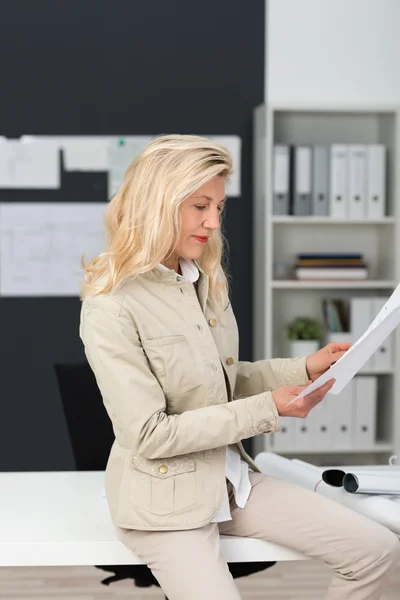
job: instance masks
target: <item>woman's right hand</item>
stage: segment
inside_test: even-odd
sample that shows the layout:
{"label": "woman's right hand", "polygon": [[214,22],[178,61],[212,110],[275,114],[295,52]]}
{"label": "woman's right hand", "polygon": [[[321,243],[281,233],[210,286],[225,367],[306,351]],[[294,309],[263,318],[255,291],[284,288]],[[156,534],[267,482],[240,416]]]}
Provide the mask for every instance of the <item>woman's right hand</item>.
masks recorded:
{"label": "woman's right hand", "polygon": [[306,386],[289,386],[277,388],[276,390],[272,391],[273,398],[280,416],[303,418],[305,418],[314,407],[321,402],[333,386],[335,382],[335,379],[331,379],[318,389],[292,403],[288,406],[289,402],[295,398],[299,394],[311,384],[310,380]]}

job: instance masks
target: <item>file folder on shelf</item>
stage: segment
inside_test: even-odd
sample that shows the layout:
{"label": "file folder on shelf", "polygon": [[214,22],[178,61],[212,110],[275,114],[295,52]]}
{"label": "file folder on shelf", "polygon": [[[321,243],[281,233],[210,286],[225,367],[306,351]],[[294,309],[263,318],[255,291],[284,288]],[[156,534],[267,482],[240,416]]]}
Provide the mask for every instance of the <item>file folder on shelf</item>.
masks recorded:
{"label": "file folder on shelf", "polygon": [[[350,299],[350,326],[352,341],[353,344],[369,327],[374,317],[372,299],[370,298],[360,298],[354,297]],[[374,358],[372,355],[360,370],[360,372],[373,370],[374,366]]]}
{"label": "file folder on shelf", "polygon": [[312,444],[309,446],[321,449],[326,449],[331,447],[333,431],[333,424],[330,415],[330,404],[328,396],[310,412],[313,419],[313,428],[315,432],[313,436]]}
{"label": "file folder on shelf", "polygon": [[354,378],[354,391],[355,389],[353,404],[353,447],[356,449],[366,449],[374,446],[376,442],[376,420],[377,398],[377,376],[360,376]]}
{"label": "file folder on shelf", "polygon": [[349,197],[348,192],[348,181],[349,177],[348,160],[348,147],[345,145],[337,145],[335,144],[330,147],[330,213],[332,218],[345,219],[348,217],[347,212],[348,201]]}
{"label": "file folder on shelf", "polygon": [[322,146],[318,145],[313,147],[312,156],[312,200],[311,213],[315,216],[329,216],[329,150],[328,146]]}
{"label": "file folder on shelf", "polygon": [[[389,370],[393,365],[393,345],[394,339],[392,333],[385,339],[373,355],[373,366],[374,370]],[[379,297],[371,298],[373,317],[375,317],[380,311],[388,300],[388,298]]]}
{"label": "file folder on shelf", "polygon": [[366,216],[366,178],[367,174],[366,151],[366,147],[361,145],[349,145],[348,149],[349,165],[349,195],[348,218],[356,220],[363,220]]}
{"label": "file folder on shelf", "polygon": [[385,146],[377,144],[378,145],[371,145],[367,147],[367,189],[366,193],[367,197],[367,220],[379,219],[384,217],[386,213],[386,150]]}
{"label": "file folder on shelf", "polygon": [[353,415],[354,393],[354,379],[336,396],[328,394],[323,402],[328,401],[329,411],[329,420],[332,425],[332,447],[338,449],[347,448],[351,448],[353,444]]}
{"label": "file folder on shelf", "polygon": [[291,213],[295,216],[305,216],[311,214],[311,194],[312,190],[311,179],[311,161],[312,155],[310,147],[302,146],[295,146],[291,148],[291,162],[292,166],[291,181],[291,198],[292,208]]}
{"label": "file folder on shelf", "polygon": [[296,423],[297,419],[293,417],[282,417],[281,422],[280,431],[272,434],[272,444],[274,451],[281,451],[294,450],[296,442]]}
{"label": "file folder on shelf", "polygon": [[288,145],[274,145],[274,152],[273,185],[273,215],[289,215],[289,194],[290,172],[290,150]]}
{"label": "file folder on shelf", "polygon": [[[308,450],[314,447],[315,441],[315,429],[313,425],[314,417],[313,411],[312,410],[305,419],[301,419],[297,418],[295,424],[295,450]],[[314,443],[312,442],[314,437]]]}

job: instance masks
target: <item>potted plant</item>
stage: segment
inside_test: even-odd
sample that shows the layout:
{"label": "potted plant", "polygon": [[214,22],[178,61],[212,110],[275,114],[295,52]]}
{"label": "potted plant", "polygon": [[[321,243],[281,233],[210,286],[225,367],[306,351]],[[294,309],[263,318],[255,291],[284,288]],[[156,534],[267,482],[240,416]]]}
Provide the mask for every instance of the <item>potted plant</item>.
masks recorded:
{"label": "potted plant", "polygon": [[286,328],[287,338],[289,345],[289,357],[293,358],[297,357],[308,356],[318,351],[323,333],[323,329],[319,320],[312,317],[304,316],[298,316],[289,323]]}

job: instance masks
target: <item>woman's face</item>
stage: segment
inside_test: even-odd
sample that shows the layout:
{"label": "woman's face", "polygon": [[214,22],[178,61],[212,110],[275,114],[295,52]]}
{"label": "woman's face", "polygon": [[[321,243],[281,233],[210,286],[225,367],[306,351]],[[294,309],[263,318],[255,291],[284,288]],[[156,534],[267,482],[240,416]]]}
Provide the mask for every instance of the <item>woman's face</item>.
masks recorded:
{"label": "woman's face", "polygon": [[200,257],[207,243],[208,238],[213,231],[220,228],[220,216],[224,207],[225,199],[225,183],[222,177],[217,176],[202,186],[182,203],[180,208],[181,218],[181,236],[175,251],[177,256],[189,260],[194,260]]}

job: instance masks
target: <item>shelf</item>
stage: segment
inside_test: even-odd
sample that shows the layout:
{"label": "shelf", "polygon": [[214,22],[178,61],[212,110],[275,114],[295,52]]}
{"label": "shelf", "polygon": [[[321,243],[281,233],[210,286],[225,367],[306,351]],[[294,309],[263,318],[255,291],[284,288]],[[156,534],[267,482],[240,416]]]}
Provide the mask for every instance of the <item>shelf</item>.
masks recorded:
{"label": "shelf", "polygon": [[300,113],[305,112],[313,112],[318,113],[322,112],[330,114],[352,113],[367,114],[395,114],[398,110],[398,106],[390,104],[357,104],[351,103],[347,104],[335,103],[318,103],[316,104],[300,103],[293,104],[289,102],[283,103],[272,103],[269,105],[271,110],[274,112]]}
{"label": "shelf", "polygon": [[[377,453],[388,453],[393,451],[393,446],[391,443],[381,442],[369,447],[363,449],[351,448],[334,449],[330,448],[318,449],[313,448],[307,449],[278,450],[276,452],[277,454],[288,455],[297,454],[295,455],[306,454],[354,454]],[[270,451],[274,452],[273,446]]]}
{"label": "shelf", "polygon": [[280,215],[276,215],[271,217],[272,224],[299,225],[311,225],[315,224],[322,225],[356,225],[360,226],[381,225],[390,225],[395,224],[396,221],[394,217],[386,217],[381,219],[369,220],[334,219],[330,217],[316,216],[305,216],[301,217]]}
{"label": "shelf", "polygon": [[[400,180],[398,176],[400,169],[400,106],[379,104],[277,103],[259,105],[254,111],[253,147],[254,153],[253,187],[254,195],[254,229],[253,242],[254,272],[260,275],[254,279],[253,350],[255,359],[288,355],[284,332],[289,322],[297,316],[304,315],[314,316],[324,323],[323,298],[341,299],[348,302],[352,297],[367,298],[374,296],[385,299],[391,295],[400,281]],[[273,182],[275,173],[274,144],[317,146],[335,144],[384,145],[387,151],[385,214],[368,212],[375,218],[340,219],[333,215],[315,215],[274,214]],[[391,454],[400,456],[400,372],[396,367],[396,359],[400,351],[398,332],[393,332],[393,360],[386,369],[358,371],[357,376],[376,376],[378,387],[378,400],[376,410],[376,423],[380,438],[372,440],[369,448],[330,448],[329,441],[309,439],[299,440],[304,449],[298,448],[287,450],[273,450],[273,440],[263,442],[271,451],[292,458],[297,457],[331,464],[337,461],[347,461],[352,455],[360,462],[384,462]],[[318,272],[314,275],[325,279],[314,279],[311,270],[306,279],[298,279],[300,273],[296,269],[296,258],[300,254],[323,254],[361,254],[367,267],[361,278],[351,271],[333,273],[335,280],[327,277],[330,273]],[[276,440],[277,448],[290,446],[288,441]],[[374,317],[367,314],[369,324]]]}
{"label": "shelf", "polygon": [[371,370],[360,371],[356,374],[362,376],[379,375],[394,375],[396,372],[394,368],[387,368],[389,369]]}
{"label": "shelf", "polygon": [[272,289],[377,289],[393,289],[396,287],[396,283],[391,280],[342,280],[338,281],[322,280],[272,280]]}
{"label": "shelf", "polygon": [[[396,371],[394,368],[388,368],[388,369],[366,370],[359,370],[355,376],[355,377],[362,376],[372,376],[395,375]],[[274,356],[271,358],[281,358],[281,356]]]}

